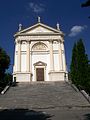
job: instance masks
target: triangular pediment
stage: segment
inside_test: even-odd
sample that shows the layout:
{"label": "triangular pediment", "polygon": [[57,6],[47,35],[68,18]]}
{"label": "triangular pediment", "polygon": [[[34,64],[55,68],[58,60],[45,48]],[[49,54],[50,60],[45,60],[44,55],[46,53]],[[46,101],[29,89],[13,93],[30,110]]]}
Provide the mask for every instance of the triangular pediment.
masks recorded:
{"label": "triangular pediment", "polygon": [[16,34],[20,34],[18,35],[23,34],[50,34],[48,33],[52,34],[57,33],[62,33],[62,32],[58,30],[53,28],[41,23],[38,23],[30,27],[20,31]]}
{"label": "triangular pediment", "polygon": [[41,61],[37,61],[39,62],[34,63],[34,66],[46,66],[47,64]]}
{"label": "triangular pediment", "polygon": [[27,31],[27,33],[53,33],[53,31],[42,26],[37,26],[37,27],[31,30]]}

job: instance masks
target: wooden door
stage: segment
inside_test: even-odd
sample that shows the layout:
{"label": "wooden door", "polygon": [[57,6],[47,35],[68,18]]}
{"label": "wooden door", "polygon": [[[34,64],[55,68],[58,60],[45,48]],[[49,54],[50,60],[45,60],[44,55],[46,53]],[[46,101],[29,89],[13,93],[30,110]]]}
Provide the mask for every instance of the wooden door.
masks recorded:
{"label": "wooden door", "polygon": [[44,81],[44,68],[36,68],[36,77],[37,81]]}

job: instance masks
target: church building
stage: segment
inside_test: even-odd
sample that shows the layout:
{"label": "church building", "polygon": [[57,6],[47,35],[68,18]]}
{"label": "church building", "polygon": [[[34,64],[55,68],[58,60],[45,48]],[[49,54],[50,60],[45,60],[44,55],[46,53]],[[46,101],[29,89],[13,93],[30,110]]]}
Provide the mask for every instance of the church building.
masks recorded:
{"label": "church building", "polygon": [[48,81],[63,81],[67,80],[67,74],[66,63],[64,45],[64,34],[60,29],[59,24],[56,25],[56,28],[53,28],[42,23],[41,24],[40,17],[38,17],[38,20],[36,24],[25,29],[22,29],[22,25],[20,23],[19,26],[19,31],[14,35],[15,41],[15,50],[14,57],[13,76],[13,81],[20,82],[27,82]]}

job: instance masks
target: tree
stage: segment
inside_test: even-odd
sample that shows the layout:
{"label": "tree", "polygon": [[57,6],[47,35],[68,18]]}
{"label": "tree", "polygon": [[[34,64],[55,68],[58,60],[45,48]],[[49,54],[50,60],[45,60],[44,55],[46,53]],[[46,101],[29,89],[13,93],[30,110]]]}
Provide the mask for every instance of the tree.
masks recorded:
{"label": "tree", "polygon": [[1,81],[4,77],[4,75],[7,68],[8,70],[10,63],[10,58],[5,51],[1,48],[0,49],[0,79]]}
{"label": "tree", "polygon": [[13,83],[12,82],[12,74],[8,73],[5,73],[4,82],[6,85],[9,84]]}
{"label": "tree", "polygon": [[82,86],[83,88],[85,86],[88,76],[87,77],[88,69],[88,58],[85,52],[85,48],[83,43],[81,38],[77,43],[77,57],[78,71],[78,84]]}
{"label": "tree", "polygon": [[72,59],[70,67],[70,73],[72,81],[74,84],[77,84],[77,56],[76,58],[77,54],[76,44],[75,42],[72,52]]}
{"label": "tree", "polygon": [[70,72],[72,81],[79,89],[80,87],[86,89],[87,84],[86,86],[87,83],[88,85],[88,58],[86,54],[85,53],[85,49],[84,45],[82,41],[82,39],[81,39],[76,43],[75,43],[73,48],[72,55],[72,59],[70,67]]}
{"label": "tree", "polygon": [[[85,1],[87,2],[81,4],[81,7],[89,7],[90,5],[90,0]],[[90,17],[90,16],[88,17],[89,19]]]}
{"label": "tree", "polygon": [[87,2],[81,4],[82,7],[86,7],[90,6],[90,0],[85,1]]}
{"label": "tree", "polygon": [[90,96],[90,64],[88,64],[88,76],[87,83],[85,87],[86,92],[89,93]]}

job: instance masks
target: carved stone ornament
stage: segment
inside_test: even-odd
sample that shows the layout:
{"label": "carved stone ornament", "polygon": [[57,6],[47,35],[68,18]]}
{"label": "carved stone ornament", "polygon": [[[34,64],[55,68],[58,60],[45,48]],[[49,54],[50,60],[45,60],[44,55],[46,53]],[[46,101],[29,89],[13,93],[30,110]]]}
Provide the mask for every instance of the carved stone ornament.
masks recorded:
{"label": "carved stone ornament", "polygon": [[33,46],[32,50],[37,50],[35,51],[40,50],[46,50],[47,48],[45,44],[40,42],[37,43]]}

